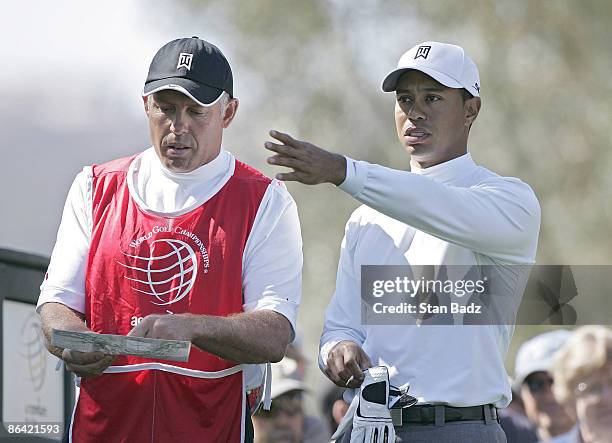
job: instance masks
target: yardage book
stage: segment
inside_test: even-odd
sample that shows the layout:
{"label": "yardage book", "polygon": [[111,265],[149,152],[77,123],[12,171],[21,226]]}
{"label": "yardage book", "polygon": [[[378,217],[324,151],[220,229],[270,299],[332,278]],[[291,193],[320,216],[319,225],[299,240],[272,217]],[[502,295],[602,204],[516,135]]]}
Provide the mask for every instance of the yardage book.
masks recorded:
{"label": "yardage book", "polygon": [[134,337],[120,335],[102,334],[91,332],[78,332],[53,329],[51,344],[56,347],[65,348],[82,352],[101,352],[113,355],[130,355],[157,359],[161,359],[185,362],[188,360],[191,343],[189,341],[169,340]]}

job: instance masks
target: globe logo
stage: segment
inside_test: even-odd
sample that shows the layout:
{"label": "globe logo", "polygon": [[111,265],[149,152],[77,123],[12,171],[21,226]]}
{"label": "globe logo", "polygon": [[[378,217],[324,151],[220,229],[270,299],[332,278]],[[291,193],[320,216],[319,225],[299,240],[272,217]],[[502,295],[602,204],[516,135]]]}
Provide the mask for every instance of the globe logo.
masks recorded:
{"label": "globe logo", "polygon": [[21,349],[20,353],[27,361],[28,375],[36,392],[40,390],[44,383],[46,374],[47,362],[47,358],[46,349],[44,343],[44,339],[39,318],[36,313],[32,313],[24,322],[21,328]]}
{"label": "globe logo", "polygon": [[187,243],[174,239],[162,239],[151,242],[150,253],[148,257],[124,254],[131,259],[129,264],[117,262],[129,271],[125,278],[136,284],[131,288],[140,293],[145,294],[154,298],[151,302],[157,305],[164,306],[173,304],[184,298],[194,285],[197,274],[198,264],[195,251]]}

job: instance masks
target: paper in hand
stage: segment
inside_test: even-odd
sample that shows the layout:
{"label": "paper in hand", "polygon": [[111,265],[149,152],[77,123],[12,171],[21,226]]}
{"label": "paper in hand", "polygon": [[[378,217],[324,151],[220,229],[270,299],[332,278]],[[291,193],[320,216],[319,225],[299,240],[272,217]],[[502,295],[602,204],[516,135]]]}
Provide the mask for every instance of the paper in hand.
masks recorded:
{"label": "paper in hand", "polygon": [[70,331],[53,329],[51,344],[56,347],[65,348],[82,352],[101,352],[112,355],[128,355],[185,362],[188,361],[191,343],[187,341],[155,339],[129,336]]}

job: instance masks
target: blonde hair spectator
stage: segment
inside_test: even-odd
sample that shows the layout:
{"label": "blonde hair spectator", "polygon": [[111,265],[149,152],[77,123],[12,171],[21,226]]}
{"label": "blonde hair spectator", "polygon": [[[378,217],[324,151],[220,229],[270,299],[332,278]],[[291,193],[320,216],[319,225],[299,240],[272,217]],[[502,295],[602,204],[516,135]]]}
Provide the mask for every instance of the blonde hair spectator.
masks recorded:
{"label": "blonde hair spectator", "polygon": [[557,440],[553,439],[550,443],[609,443],[612,435],[612,330],[603,326],[585,326],[576,330],[557,355],[556,364],[554,370],[555,381],[553,391],[558,401],[564,405],[577,419],[577,426],[566,436]]}
{"label": "blonde hair spectator", "polygon": [[575,400],[576,395],[584,385],[586,379],[612,365],[612,330],[603,326],[585,326],[577,329],[557,355],[555,367],[553,372],[555,381],[553,388],[555,396],[560,403],[567,404]]}

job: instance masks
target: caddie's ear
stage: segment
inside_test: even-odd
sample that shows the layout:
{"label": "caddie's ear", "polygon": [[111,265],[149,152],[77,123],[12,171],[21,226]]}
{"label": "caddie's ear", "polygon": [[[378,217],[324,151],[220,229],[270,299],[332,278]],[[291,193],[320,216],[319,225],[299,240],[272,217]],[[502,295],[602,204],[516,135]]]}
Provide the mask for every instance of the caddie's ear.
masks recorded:
{"label": "caddie's ear", "polygon": [[236,114],[239,104],[239,100],[236,98],[232,98],[228,101],[223,117],[223,128],[226,129],[230,125],[234,118]]}
{"label": "caddie's ear", "polygon": [[477,117],[481,107],[481,101],[480,97],[471,97],[473,98],[466,99],[464,105],[464,118],[465,126],[470,127]]}

